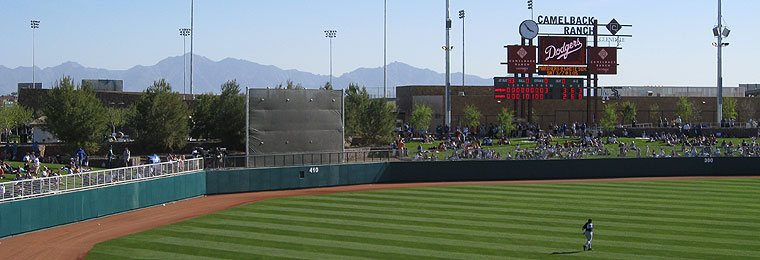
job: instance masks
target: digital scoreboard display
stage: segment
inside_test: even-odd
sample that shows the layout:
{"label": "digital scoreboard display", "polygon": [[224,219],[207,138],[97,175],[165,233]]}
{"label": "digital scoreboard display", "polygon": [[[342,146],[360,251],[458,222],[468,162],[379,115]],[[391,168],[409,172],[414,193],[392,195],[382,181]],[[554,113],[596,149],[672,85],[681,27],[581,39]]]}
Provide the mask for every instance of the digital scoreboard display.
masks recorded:
{"label": "digital scoreboard display", "polygon": [[494,80],[494,97],[497,99],[520,100],[546,100],[553,99],[576,100],[582,100],[585,98],[583,93],[584,87],[584,79],[578,78],[551,78],[535,77],[531,78],[511,77],[496,77]]}

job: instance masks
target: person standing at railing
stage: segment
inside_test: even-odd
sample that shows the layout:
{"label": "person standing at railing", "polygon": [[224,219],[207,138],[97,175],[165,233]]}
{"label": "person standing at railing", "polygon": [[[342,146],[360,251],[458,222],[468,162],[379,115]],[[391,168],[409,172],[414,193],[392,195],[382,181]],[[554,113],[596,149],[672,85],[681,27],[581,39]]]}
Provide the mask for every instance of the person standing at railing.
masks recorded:
{"label": "person standing at railing", "polygon": [[80,165],[81,167],[84,158],[86,154],[85,150],[81,147],[75,152],[76,161],[76,165]]}
{"label": "person standing at railing", "polygon": [[112,162],[114,158],[113,148],[112,145],[109,145],[109,148],[107,153],[108,167],[108,168],[112,168]]}
{"label": "person standing at railing", "polygon": [[130,165],[131,155],[131,153],[128,148],[125,147],[125,149],[123,153],[124,162],[124,166],[127,167],[131,166]]}

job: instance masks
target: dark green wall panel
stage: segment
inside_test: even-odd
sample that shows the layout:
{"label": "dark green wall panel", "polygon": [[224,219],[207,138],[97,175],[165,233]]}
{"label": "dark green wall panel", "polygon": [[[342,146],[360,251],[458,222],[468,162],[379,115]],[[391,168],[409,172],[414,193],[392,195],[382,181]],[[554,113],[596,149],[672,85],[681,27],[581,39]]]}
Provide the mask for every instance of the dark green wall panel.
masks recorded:
{"label": "dark green wall panel", "polygon": [[469,181],[508,180],[574,179],[593,178],[694,176],[745,176],[760,175],[760,171],[755,165],[760,162],[760,158],[733,158],[717,157],[715,158],[659,158],[599,159],[567,160],[522,161],[461,161],[419,162],[391,163],[389,169],[379,182],[400,182]]}
{"label": "dark green wall panel", "polygon": [[[301,167],[265,168],[255,169],[229,170],[209,171],[206,176],[207,190],[209,194],[217,194],[275,190],[305,188],[374,183],[385,173],[388,163],[380,162],[381,163],[357,164],[331,165]],[[305,178],[299,178],[302,171]],[[318,172],[310,172],[312,168]]]}

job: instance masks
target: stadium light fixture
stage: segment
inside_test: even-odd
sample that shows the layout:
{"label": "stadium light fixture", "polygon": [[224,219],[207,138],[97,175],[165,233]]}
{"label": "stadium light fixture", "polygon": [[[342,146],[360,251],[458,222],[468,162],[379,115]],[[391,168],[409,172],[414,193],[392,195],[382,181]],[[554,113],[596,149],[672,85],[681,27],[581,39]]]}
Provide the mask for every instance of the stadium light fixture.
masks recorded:
{"label": "stadium light fixture", "polygon": [[465,41],[465,10],[460,10],[459,13],[459,17],[462,21],[463,25],[462,30],[462,87],[466,86],[465,85],[465,51],[464,47]]}
{"label": "stadium light fixture", "polygon": [[325,37],[329,39],[329,64],[330,76],[329,81],[331,86],[334,88],[334,86],[332,82],[333,75],[332,62],[332,39],[337,37],[337,30],[325,30]]}
{"label": "stadium light fixture", "polygon": [[[183,94],[186,94],[186,66],[186,39],[191,33],[191,29],[187,28],[180,28],[179,30],[180,34],[183,38]],[[184,95],[183,98],[184,100]]]}
{"label": "stadium light fixture", "polygon": [[35,67],[36,67],[35,62],[35,29],[39,29],[40,21],[38,20],[32,20],[31,19],[30,24],[33,34],[33,45],[32,43],[33,51],[33,64],[32,69],[33,75],[32,88],[35,88],[36,86]]}
{"label": "stadium light fixture", "polygon": [[719,125],[723,118],[723,107],[722,109],[723,101],[723,95],[722,90],[723,86],[722,71],[722,48],[727,46],[730,44],[722,41],[730,34],[730,29],[723,25],[722,10],[721,8],[722,0],[718,0],[718,23],[713,29],[713,35],[717,38],[717,42],[713,42],[713,46],[717,47],[717,88],[716,121]]}

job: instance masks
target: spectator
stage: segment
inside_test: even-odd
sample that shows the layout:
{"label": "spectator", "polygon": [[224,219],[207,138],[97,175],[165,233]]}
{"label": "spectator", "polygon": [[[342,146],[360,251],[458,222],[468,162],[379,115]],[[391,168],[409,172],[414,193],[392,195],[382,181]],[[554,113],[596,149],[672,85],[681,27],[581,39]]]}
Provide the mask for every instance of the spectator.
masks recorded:
{"label": "spectator", "polygon": [[87,155],[86,154],[83,160],[83,164],[82,162],[83,165],[81,167],[86,170],[89,170],[89,156]]}
{"label": "spectator", "polygon": [[[125,148],[124,153],[123,151],[123,156],[125,163],[125,167],[129,167],[130,166],[131,154],[131,153],[128,148]],[[197,151],[195,150],[193,151],[197,153]]]}
{"label": "spectator", "polygon": [[82,165],[82,163],[86,154],[85,150],[81,147],[76,151],[75,155],[76,161],[76,165]]}
{"label": "spectator", "polygon": [[114,155],[112,145],[109,145],[109,148],[107,154],[108,168],[112,168],[112,162],[114,158]]}
{"label": "spectator", "polygon": [[32,162],[34,166],[34,173],[36,176],[38,172],[39,174],[40,168],[40,162],[39,157],[32,155]]}

